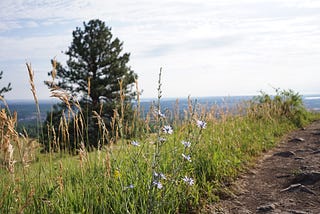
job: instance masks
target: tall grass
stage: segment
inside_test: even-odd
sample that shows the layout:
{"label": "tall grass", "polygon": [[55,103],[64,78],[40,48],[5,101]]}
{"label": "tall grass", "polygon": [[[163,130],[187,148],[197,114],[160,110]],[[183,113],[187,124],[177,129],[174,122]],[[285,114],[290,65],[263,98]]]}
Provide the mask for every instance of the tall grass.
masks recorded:
{"label": "tall grass", "polygon": [[[41,153],[34,139],[29,139],[27,133],[18,134],[15,130],[17,117],[4,110],[0,111],[1,159],[0,177],[0,213],[189,213],[204,212],[205,205],[219,200],[220,193],[263,152],[274,146],[285,133],[309,122],[316,117],[302,108],[296,99],[298,94],[279,92],[278,97],[262,95],[250,103],[244,103],[233,109],[220,109],[216,107],[206,108],[190,98],[188,109],[179,113],[178,100],[174,112],[165,111],[161,107],[162,87],[160,70],[158,85],[158,100],[147,115],[141,115],[138,86],[137,105],[133,115],[134,120],[130,124],[124,122],[124,99],[119,112],[115,110],[113,119],[108,125],[99,112],[92,112],[99,129],[99,146],[91,151],[85,144],[90,137],[85,114],[76,100],[55,85],[53,76],[51,95],[61,100],[67,107],[67,112],[62,113],[58,130],[48,124],[49,153]],[[76,153],[67,150],[71,144],[77,148]],[[31,89],[36,89],[31,79]],[[70,126],[75,131],[69,134]],[[132,136],[130,140],[124,136]]]}

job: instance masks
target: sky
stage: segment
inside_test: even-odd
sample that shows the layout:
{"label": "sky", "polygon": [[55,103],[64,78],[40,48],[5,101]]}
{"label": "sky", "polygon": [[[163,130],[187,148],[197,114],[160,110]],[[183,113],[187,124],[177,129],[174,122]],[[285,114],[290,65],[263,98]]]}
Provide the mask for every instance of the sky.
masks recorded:
{"label": "sky", "polygon": [[36,88],[39,99],[49,99],[50,93],[42,81],[50,79],[47,74],[51,69],[50,59],[55,58],[64,65],[67,58],[63,52],[67,50],[72,40],[72,31],[92,19],[100,19],[110,27],[113,35],[123,41],[123,51],[131,53],[128,65],[139,75],[139,88],[143,90],[142,98],[157,97],[157,84],[159,71],[162,67],[162,89],[164,97],[182,97],[252,95],[258,94],[262,90],[268,93],[274,93],[274,88],[291,89],[302,94],[320,94],[320,0],[156,0],[116,0],[1,0],[0,5],[0,68],[4,73],[0,82],[0,86],[4,86],[11,82],[13,90],[5,95],[5,99],[32,99],[25,62],[30,62],[34,71]]}

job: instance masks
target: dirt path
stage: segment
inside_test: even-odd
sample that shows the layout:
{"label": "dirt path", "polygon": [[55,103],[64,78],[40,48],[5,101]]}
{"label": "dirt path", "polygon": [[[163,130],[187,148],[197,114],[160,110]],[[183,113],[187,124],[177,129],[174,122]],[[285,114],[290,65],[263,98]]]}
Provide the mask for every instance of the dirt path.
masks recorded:
{"label": "dirt path", "polygon": [[256,166],[248,173],[244,175],[236,181],[232,188],[234,189],[234,195],[209,208],[209,213],[290,213],[295,214],[312,213],[316,214],[320,213],[320,121],[316,121],[305,129],[293,132],[287,136],[279,146],[265,154]]}

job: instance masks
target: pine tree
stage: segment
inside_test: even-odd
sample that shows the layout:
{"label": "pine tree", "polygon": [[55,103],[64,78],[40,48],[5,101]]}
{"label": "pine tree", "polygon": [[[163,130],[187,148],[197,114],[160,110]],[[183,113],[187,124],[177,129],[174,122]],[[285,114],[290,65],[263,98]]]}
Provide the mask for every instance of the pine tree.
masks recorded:
{"label": "pine tree", "polygon": [[[12,90],[11,85],[11,83],[9,83],[6,87],[2,87],[0,90],[0,96],[3,96],[3,94]],[[3,75],[3,71],[0,71],[0,80],[1,80]]]}
{"label": "pine tree", "polygon": [[[92,122],[92,111],[101,112],[101,116],[106,120],[107,125],[114,113],[114,109],[119,109],[120,103],[120,80],[122,83],[122,97],[126,105],[130,107],[130,102],[134,96],[133,85],[137,76],[128,65],[130,53],[122,53],[123,49],[123,44],[118,38],[114,38],[111,32],[111,28],[107,27],[103,21],[97,19],[91,20],[87,23],[83,23],[83,29],[79,27],[72,33],[73,39],[71,45],[65,53],[69,57],[64,67],[60,62],[56,62],[56,85],[68,92],[78,99],[81,105],[82,109],[86,111],[89,116],[89,124],[92,124],[88,129],[93,131],[97,129],[93,127],[96,122]],[[95,145],[97,142],[90,142],[91,145]],[[95,135],[90,132],[90,138]],[[47,74],[51,76],[51,71]],[[50,87],[50,83],[45,83]]]}

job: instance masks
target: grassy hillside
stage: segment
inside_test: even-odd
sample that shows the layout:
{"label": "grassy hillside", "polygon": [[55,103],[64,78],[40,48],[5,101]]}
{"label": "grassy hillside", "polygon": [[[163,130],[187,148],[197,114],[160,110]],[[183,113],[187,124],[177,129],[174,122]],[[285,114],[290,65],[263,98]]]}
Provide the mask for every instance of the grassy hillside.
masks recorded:
{"label": "grassy hillside", "polygon": [[[277,91],[277,95],[273,97],[263,94],[257,98],[231,109],[221,109],[214,107],[208,109],[190,100],[187,111],[162,112],[161,104],[161,89],[159,85],[159,101],[144,118],[139,117],[139,104],[134,115],[135,121],[129,126],[123,123],[121,112],[113,119],[113,130],[106,130],[106,125],[98,113],[96,119],[101,131],[100,145],[99,149],[90,149],[81,144],[75,155],[71,155],[59,145],[63,144],[67,146],[66,138],[59,138],[60,134],[53,136],[49,153],[40,153],[41,148],[36,139],[29,138],[27,133],[19,134],[16,130],[17,115],[8,115],[5,110],[1,110],[0,119],[1,148],[0,161],[1,165],[0,172],[0,213],[184,213],[197,212],[207,204],[218,200],[223,190],[263,152],[275,145],[285,133],[308,124],[319,116],[306,111],[303,107],[301,97],[292,91]],[[81,113],[79,117],[75,116],[75,127],[84,137],[87,133],[85,124],[81,124]],[[124,132],[131,132],[132,139],[122,137]],[[67,135],[68,128],[62,127],[62,136]],[[62,121],[69,120],[63,116]],[[183,119],[176,115],[184,115]]]}

